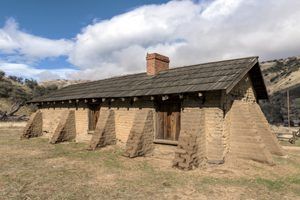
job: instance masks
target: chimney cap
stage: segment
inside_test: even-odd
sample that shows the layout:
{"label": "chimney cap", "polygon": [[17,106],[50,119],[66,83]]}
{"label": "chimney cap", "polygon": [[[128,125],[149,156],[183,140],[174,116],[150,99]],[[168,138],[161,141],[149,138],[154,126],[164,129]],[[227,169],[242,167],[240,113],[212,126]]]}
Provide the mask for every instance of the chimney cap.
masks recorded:
{"label": "chimney cap", "polygon": [[164,62],[168,63],[170,62],[169,57],[156,53],[147,53],[146,60],[156,59]]}

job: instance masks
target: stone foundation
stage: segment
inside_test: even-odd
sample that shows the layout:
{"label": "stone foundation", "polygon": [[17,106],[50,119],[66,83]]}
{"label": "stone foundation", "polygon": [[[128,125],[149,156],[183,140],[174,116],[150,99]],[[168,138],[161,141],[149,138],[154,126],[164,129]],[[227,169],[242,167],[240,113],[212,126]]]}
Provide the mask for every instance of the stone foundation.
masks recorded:
{"label": "stone foundation", "polygon": [[137,111],[136,110],[136,115],[134,119],[132,128],[129,135],[126,145],[124,155],[125,156],[132,158],[134,157],[147,155],[153,151],[153,144],[154,130],[153,111],[148,109],[142,109]]}
{"label": "stone foundation", "polygon": [[39,111],[37,111],[31,115],[31,116],[25,127],[21,136],[21,140],[22,138],[26,138],[28,139],[33,137],[37,137],[42,135],[43,120],[42,116],[42,112],[38,110]]}
{"label": "stone foundation", "polygon": [[112,110],[100,110],[100,113],[99,118],[97,123],[96,128],[91,140],[89,150],[94,150],[98,147],[100,148],[105,146],[107,145],[111,145],[116,144],[116,140],[115,123],[115,118],[114,111]]}
{"label": "stone foundation", "polygon": [[65,111],[62,116],[61,120],[56,128],[54,133],[49,142],[53,144],[66,141],[70,141],[75,140],[76,134],[75,115],[75,111],[71,110],[69,111]]}

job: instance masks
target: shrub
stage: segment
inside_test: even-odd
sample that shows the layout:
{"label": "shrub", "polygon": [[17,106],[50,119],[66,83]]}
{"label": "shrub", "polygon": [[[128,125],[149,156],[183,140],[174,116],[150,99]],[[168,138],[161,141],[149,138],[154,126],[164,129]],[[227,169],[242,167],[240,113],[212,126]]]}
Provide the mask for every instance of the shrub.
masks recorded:
{"label": "shrub", "polygon": [[25,79],[25,85],[31,89],[33,89],[38,86],[38,84],[36,80],[32,79]]}
{"label": "shrub", "polygon": [[56,85],[50,85],[46,87],[47,91],[50,91],[48,92],[53,91],[54,91],[58,89],[58,86]]}
{"label": "shrub", "polygon": [[36,86],[33,91],[33,97],[38,97],[43,95],[46,94],[46,89],[44,87],[40,86]]}
{"label": "shrub", "polygon": [[1,81],[0,84],[0,97],[6,98],[10,96],[10,92],[12,91],[13,87],[12,83],[8,81]]}
{"label": "shrub", "polygon": [[23,78],[22,77],[12,76],[8,76],[8,78],[19,83],[23,83]]}
{"label": "shrub", "polygon": [[2,77],[5,77],[5,72],[1,70],[0,71],[0,80],[4,78]]}
{"label": "shrub", "polygon": [[15,101],[25,101],[29,100],[31,95],[27,93],[25,92],[27,91],[23,91],[25,90],[19,87],[14,87],[11,92],[10,94],[10,98]]}

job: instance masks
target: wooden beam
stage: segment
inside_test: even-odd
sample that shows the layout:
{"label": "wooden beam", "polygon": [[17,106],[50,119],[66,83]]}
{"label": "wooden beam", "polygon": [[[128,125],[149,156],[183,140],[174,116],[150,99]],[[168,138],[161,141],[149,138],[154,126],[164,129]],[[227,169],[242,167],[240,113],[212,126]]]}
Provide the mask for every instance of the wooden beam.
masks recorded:
{"label": "wooden beam", "polygon": [[155,139],[153,142],[157,144],[162,144],[175,145],[175,146],[178,145],[178,141],[167,140],[161,139]]}
{"label": "wooden beam", "polygon": [[287,108],[288,122],[288,126],[290,129],[290,101],[289,88],[287,91]]}
{"label": "wooden beam", "polygon": [[164,101],[169,99],[169,96],[168,95],[164,95],[163,97],[162,95],[162,100]]}

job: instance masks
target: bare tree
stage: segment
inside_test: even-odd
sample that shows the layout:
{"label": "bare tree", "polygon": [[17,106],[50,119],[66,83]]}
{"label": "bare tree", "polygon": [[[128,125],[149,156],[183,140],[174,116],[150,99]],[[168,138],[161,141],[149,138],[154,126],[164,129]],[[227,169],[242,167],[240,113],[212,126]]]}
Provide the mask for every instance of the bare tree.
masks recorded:
{"label": "bare tree", "polygon": [[15,113],[19,111],[19,110],[25,103],[25,101],[23,100],[19,100],[17,101],[13,104],[8,112],[6,111],[0,111],[0,121],[9,120],[20,120],[24,118],[25,117],[24,115],[20,116],[14,116]]}

